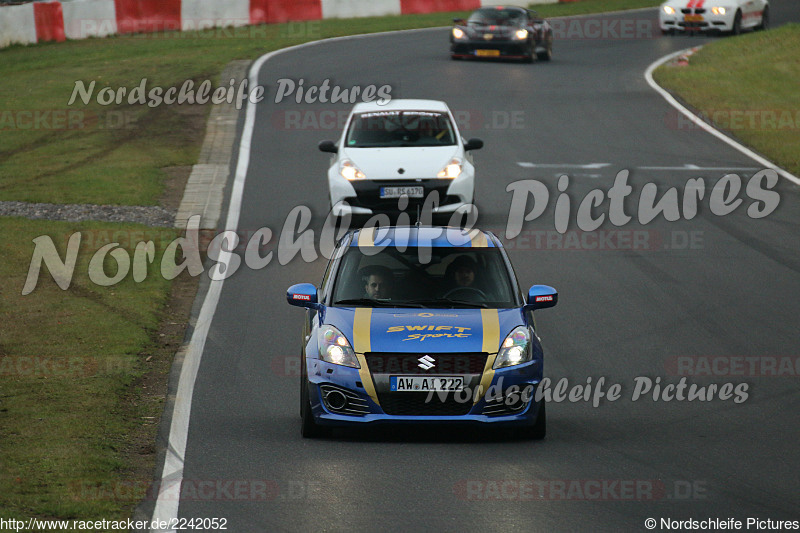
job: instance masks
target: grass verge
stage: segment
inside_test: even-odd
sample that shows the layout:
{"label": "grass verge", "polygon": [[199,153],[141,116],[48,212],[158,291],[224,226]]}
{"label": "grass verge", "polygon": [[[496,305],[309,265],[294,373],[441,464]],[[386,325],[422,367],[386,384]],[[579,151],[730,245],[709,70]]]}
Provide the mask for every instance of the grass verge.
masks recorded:
{"label": "grass verge", "polygon": [[797,87],[800,76],[800,24],[788,24],[779,28],[763,32],[754,32],[720,40],[707,45],[691,56],[688,65],[666,64],[655,70],[653,79],[719,128],[727,132],[783,168],[796,175],[800,174],[800,92]]}
{"label": "grass verge", "polygon": [[[0,318],[3,324],[0,339],[0,451],[0,517],[23,519],[32,516],[47,518],[125,518],[152,472],[153,436],[163,407],[164,385],[149,390],[149,371],[164,372],[182,338],[183,323],[170,334],[162,329],[170,309],[167,305],[172,283],[160,275],[161,256],[167,243],[176,237],[176,230],[123,224],[59,222],[0,217],[3,231],[0,302]],[[130,275],[114,286],[100,287],[89,279],[89,263],[95,251],[108,242],[119,242],[132,258],[132,245],[141,240],[153,240],[158,250],[143,282],[135,282]],[[28,296],[20,296],[31,262],[33,238],[48,235],[63,258],[68,240],[75,232],[81,232],[81,247],[69,290],[59,288],[43,266],[36,289]],[[120,481],[135,479],[137,492],[121,491]],[[116,262],[108,259],[104,264],[107,276],[116,275]]]}
{"label": "grass verge", "polygon": [[550,4],[532,4],[528,7],[544,17],[553,17],[579,15],[596,13],[656,7],[663,2],[660,0],[582,0],[573,2]]}

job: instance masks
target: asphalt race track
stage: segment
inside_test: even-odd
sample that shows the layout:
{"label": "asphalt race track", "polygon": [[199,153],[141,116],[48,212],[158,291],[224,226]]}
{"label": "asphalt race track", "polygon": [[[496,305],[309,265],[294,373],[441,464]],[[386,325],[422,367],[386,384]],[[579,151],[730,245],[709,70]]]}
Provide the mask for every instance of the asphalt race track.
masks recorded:
{"label": "asphalt race track", "polygon": [[[522,64],[449,60],[446,29],[436,29],[335,41],[280,54],[266,62],[259,75],[268,97],[258,107],[238,231],[245,238],[263,226],[272,229],[272,262],[260,271],[242,267],[226,281],[208,336],[194,390],[179,517],[226,517],[229,531],[518,531],[645,530],[645,519],[799,520],[797,444],[800,440],[799,350],[796,321],[800,313],[799,187],[780,178],[780,206],[763,219],[749,218],[745,186],[760,165],[707,133],[692,126],[647,85],[643,73],[651,63],[668,53],[713,40],[706,37],[661,37],[654,10],[586,19],[572,27],[562,24],[551,63]],[[302,312],[285,304],[285,289],[294,282],[320,282],[327,260],[304,261],[300,254],[282,266],[277,245],[288,213],[298,205],[310,208],[318,255],[321,224],[327,212],[326,155],[317,150],[317,141],[336,138],[342,129],[330,116],[347,113],[352,104],[275,102],[277,82],[284,77],[316,86],[329,77],[331,86],[391,85],[391,97],[444,99],[466,123],[465,137],[482,137],[486,147],[475,153],[479,226],[504,235],[513,198],[506,185],[521,180],[540,180],[551,190],[548,209],[507,243],[521,285],[545,283],[560,290],[559,306],[536,314],[546,353],[545,374],[555,382],[566,377],[570,387],[600,380],[621,386],[621,398],[612,402],[550,402],[546,441],[519,441],[505,435],[444,427],[338,432],[333,439],[305,440],[300,436],[298,371]],[[659,197],[673,186],[682,199],[687,179],[705,177],[706,196],[693,220],[637,222],[638,196],[645,183],[656,183]],[[576,227],[576,207],[592,188],[607,191],[624,168],[634,191],[624,205],[632,220],[620,228],[608,222],[608,201],[594,211],[607,214],[604,225],[588,237]],[[745,384],[747,400],[665,401],[648,394],[633,402],[637,376],[668,384]],[[711,212],[708,199],[715,182],[730,172],[742,177],[741,206],[723,217]],[[554,208],[559,175],[568,174],[572,207],[567,234],[556,233]],[[772,25],[800,20],[800,8],[794,0],[773,1]],[[648,31],[630,38],[614,33],[613,19]],[[586,20],[600,21],[601,35],[587,33]]]}

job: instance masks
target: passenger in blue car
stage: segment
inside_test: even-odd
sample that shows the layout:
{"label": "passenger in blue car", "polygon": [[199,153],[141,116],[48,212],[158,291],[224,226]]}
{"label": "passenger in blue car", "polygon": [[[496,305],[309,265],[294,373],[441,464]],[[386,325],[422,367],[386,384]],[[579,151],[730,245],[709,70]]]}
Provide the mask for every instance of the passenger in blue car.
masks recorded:
{"label": "passenger in blue car", "polygon": [[453,287],[469,287],[474,286],[476,279],[476,273],[477,267],[475,262],[471,257],[462,255],[458,257],[448,266],[446,276]]}
{"label": "passenger in blue car", "polygon": [[487,295],[482,285],[482,281],[480,277],[478,264],[473,258],[467,255],[462,255],[454,259],[447,268],[445,274],[446,285],[447,289],[443,296],[445,298],[461,299],[467,301],[482,302],[487,300]]}
{"label": "passenger in blue car", "polygon": [[362,282],[364,287],[365,297],[373,299],[386,299],[391,298],[394,283],[392,271],[387,267],[379,265],[374,265],[363,268],[360,272]]}

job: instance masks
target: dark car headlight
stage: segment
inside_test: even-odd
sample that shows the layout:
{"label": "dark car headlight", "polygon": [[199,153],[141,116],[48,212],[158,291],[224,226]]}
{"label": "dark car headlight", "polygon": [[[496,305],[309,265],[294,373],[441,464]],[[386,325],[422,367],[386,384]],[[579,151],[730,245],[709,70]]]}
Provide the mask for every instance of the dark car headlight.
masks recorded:
{"label": "dark car headlight", "polygon": [[464,32],[461,28],[457,28],[457,27],[452,29],[452,35],[454,39],[458,40],[465,39],[466,37],[466,32]]}

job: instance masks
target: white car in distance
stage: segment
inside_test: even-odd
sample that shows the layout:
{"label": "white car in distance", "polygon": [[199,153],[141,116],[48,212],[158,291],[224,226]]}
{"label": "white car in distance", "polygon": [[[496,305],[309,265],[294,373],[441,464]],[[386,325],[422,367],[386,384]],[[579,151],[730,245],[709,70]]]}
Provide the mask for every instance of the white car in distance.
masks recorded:
{"label": "white car in distance", "polygon": [[722,32],[736,35],[745,29],[764,29],[768,26],[769,18],[769,6],[767,0],[669,0],[661,4],[659,11],[659,24],[663,33],[688,32]]}
{"label": "white car in distance", "polygon": [[466,141],[462,138],[453,115],[444,101],[418,99],[394,99],[382,105],[374,102],[356,104],[349,115],[343,132],[337,143],[328,140],[319,143],[319,150],[333,154],[328,174],[330,201],[334,216],[367,215],[383,212],[398,212],[401,208],[400,197],[408,197],[408,207],[422,204],[433,191],[438,192],[438,207],[433,208],[433,214],[451,213],[463,206],[470,206],[473,202],[474,190],[474,167],[470,151],[481,148],[484,144],[479,138]]}

